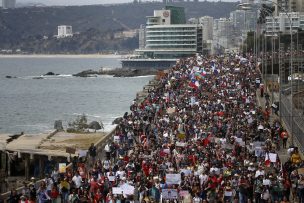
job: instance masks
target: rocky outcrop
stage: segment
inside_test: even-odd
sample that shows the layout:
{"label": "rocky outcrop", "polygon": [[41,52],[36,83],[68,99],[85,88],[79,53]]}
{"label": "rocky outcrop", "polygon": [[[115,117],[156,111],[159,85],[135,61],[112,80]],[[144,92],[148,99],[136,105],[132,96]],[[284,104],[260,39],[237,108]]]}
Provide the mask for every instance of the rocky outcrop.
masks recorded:
{"label": "rocky outcrop", "polygon": [[99,75],[98,71],[96,71],[89,69],[91,70],[86,70],[76,74],[73,74],[73,76],[78,77],[90,77],[95,76],[95,78],[98,73]]}
{"label": "rocky outcrop", "polygon": [[7,79],[18,78],[15,76],[11,76],[10,75],[6,76]]}
{"label": "rocky outcrop", "polygon": [[99,71],[90,70],[86,70],[76,74],[73,74],[73,76],[78,77],[95,77],[98,75],[111,75],[114,77],[133,77],[151,75],[155,75],[157,74],[157,70],[155,69],[132,69],[119,68],[115,69],[102,69]]}
{"label": "rocky outcrop", "polygon": [[53,72],[47,72],[47,73],[43,75],[45,76],[56,76],[60,74],[56,74]]}
{"label": "rocky outcrop", "polygon": [[100,75],[113,75],[115,77],[135,77],[140,76],[153,75],[157,74],[157,70],[155,69],[133,69],[119,68],[117,69],[113,69],[107,70],[101,69],[99,72]]}
{"label": "rocky outcrop", "polygon": [[112,123],[112,125],[116,124],[120,124],[122,122],[123,118],[121,117],[119,117],[115,119]]}

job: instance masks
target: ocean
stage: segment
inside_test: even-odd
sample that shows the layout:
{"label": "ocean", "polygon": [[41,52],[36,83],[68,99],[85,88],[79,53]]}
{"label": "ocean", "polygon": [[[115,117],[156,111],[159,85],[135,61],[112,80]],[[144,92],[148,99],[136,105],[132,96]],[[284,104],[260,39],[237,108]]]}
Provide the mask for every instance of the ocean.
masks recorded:
{"label": "ocean", "polygon": [[[143,86],[151,80],[154,76],[148,76],[129,78],[115,78],[111,76],[101,76],[89,78],[82,78],[72,77],[73,74],[89,69],[98,70],[102,67],[113,68],[117,68],[122,67],[118,57],[69,57],[65,56],[51,57],[0,57],[0,133],[9,133],[13,134],[22,132],[27,133],[41,133],[53,130],[55,120],[62,120],[66,129],[68,122],[73,120],[79,115],[86,114],[89,121],[102,121],[105,126],[105,132],[109,131],[115,127],[111,124],[115,118],[120,117],[129,110],[130,105],[135,98],[137,92],[142,90]],[[53,72],[61,75],[49,77],[43,77],[43,79],[32,79],[48,72]],[[9,79],[6,76],[18,77]]]}

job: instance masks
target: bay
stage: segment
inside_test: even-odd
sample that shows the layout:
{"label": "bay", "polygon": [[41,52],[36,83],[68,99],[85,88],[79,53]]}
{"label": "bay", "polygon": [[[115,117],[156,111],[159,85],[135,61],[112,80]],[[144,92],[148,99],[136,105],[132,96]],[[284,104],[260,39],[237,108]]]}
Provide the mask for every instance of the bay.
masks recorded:
{"label": "bay", "polygon": [[[68,122],[74,120],[78,115],[87,114],[89,121],[95,120],[104,122],[106,132],[114,128],[111,124],[114,119],[123,115],[129,108],[138,91],[142,90],[143,86],[151,80],[153,76],[129,78],[116,78],[109,76],[103,76],[91,78],[82,78],[72,77],[71,75],[87,69],[97,70],[101,67],[117,68],[121,66],[119,58],[115,57],[59,57],[0,57],[0,133],[18,133],[22,132],[29,133],[38,133],[53,130],[54,120],[62,120],[65,128]],[[48,72],[53,72],[61,75],[54,77],[49,77],[42,79],[32,79]],[[18,77],[10,79],[5,77],[9,75]]]}

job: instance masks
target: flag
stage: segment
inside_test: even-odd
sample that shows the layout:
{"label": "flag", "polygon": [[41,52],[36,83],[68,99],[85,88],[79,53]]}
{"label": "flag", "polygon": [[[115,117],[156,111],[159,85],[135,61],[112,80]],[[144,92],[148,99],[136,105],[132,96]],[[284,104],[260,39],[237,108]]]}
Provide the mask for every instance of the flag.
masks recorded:
{"label": "flag", "polygon": [[192,79],[191,80],[189,84],[189,86],[195,89],[197,89],[199,86],[199,82],[195,79],[194,78]]}

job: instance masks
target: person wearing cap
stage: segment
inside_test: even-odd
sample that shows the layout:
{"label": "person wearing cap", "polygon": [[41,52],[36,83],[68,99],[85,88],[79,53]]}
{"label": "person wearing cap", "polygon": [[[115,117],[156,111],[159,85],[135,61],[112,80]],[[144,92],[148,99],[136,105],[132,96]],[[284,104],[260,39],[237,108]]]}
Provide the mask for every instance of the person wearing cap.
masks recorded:
{"label": "person wearing cap", "polygon": [[29,200],[33,202],[36,202],[36,189],[33,182],[30,182],[29,185]]}

